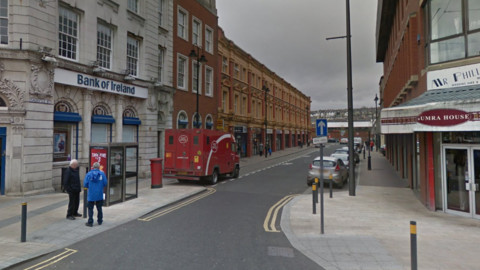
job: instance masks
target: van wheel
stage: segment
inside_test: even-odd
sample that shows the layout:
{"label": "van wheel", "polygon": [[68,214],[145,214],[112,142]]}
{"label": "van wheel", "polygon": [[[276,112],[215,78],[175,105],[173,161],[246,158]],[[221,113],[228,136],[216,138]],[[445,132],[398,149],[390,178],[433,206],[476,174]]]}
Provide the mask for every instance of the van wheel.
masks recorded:
{"label": "van wheel", "polygon": [[238,178],[239,176],[239,171],[240,169],[238,165],[236,166],[235,167],[232,177],[234,178]]}
{"label": "van wheel", "polygon": [[215,169],[212,174],[210,178],[209,182],[211,185],[215,185],[218,181],[218,177],[219,177],[217,169]]}

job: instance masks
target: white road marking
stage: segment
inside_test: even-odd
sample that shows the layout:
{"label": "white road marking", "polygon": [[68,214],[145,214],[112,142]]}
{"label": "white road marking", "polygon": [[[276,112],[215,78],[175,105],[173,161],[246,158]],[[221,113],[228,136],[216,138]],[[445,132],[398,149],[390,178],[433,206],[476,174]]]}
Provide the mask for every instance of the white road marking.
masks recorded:
{"label": "white road marking", "polygon": [[228,180],[231,182],[235,180],[236,179],[230,179],[232,180]]}
{"label": "white road marking", "polygon": [[212,187],[212,188],[218,185],[216,184],[210,187]]}

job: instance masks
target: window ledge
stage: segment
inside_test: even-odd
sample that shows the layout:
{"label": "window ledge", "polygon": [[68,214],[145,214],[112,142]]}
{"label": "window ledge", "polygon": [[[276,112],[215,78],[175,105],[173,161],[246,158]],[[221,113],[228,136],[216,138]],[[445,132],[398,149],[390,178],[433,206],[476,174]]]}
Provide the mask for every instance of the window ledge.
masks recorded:
{"label": "window ledge", "polygon": [[114,12],[117,13],[118,13],[119,4],[117,3],[112,0],[99,0],[98,3],[102,5],[105,3],[106,4],[111,7]]}
{"label": "window ledge", "polygon": [[158,25],[159,34],[163,34],[165,35],[169,33],[169,30],[164,27],[165,26]]}
{"label": "window ledge", "polygon": [[136,13],[128,9],[127,10],[127,15],[128,19],[132,19],[138,21],[142,27],[143,25],[144,27],[145,22],[145,18],[144,18]]}

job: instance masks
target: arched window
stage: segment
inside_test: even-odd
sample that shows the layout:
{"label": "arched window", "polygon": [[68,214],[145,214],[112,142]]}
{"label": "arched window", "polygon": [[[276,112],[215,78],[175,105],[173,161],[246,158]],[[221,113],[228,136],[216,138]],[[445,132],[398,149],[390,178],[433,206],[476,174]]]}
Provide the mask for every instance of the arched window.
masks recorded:
{"label": "arched window", "polygon": [[[53,142],[54,140],[53,149],[53,162],[63,162],[71,160],[73,158],[78,158],[78,124],[82,119],[78,113],[74,113],[72,105],[66,101],[58,101],[54,106],[54,123]],[[0,107],[4,105],[4,100],[0,100]]]}
{"label": "arched window", "polygon": [[[73,110],[71,106],[68,102],[62,101],[60,101],[56,103],[54,108],[55,112],[64,112],[69,113],[73,112]],[[3,100],[0,101],[4,102]]]}
{"label": "arched window", "polygon": [[206,122],[205,124],[205,128],[211,130],[213,129],[213,119],[211,115],[207,115],[205,122]]}
{"label": "arched window", "polygon": [[136,114],[133,108],[128,108],[128,107],[124,110],[123,115],[122,136],[122,142],[138,142],[139,125],[141,125],[141,123],[140,119],[136,117]]}
{"label": "arched window", "polygon": [[182,111],[180,112],[179,113],[177,119],[177,129],[187,129],[188,127],[188,120],[186,112]]}
{"label": "arched window", "polygon": [[115,119],[109,114],[109,110],[103,105],[98,105],[94,107],[92,112],[91,129],[91,143],[104,143],[112,141],[112,124],[115,123]]}
{"label": "arched window", "polygon": [[192,128],[202,128],[202,118],[200,114],[198,118],[199,119],[199,123],[197,125],[196,113],[194,113],[192,119]]}

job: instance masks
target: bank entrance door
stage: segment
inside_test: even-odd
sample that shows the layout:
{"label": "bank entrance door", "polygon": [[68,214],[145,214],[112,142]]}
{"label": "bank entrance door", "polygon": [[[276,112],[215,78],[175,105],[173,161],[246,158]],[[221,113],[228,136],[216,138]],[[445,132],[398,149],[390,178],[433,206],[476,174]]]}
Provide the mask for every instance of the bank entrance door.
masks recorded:
{"label": "bank entrance door", "polygon": [[444,159],[443,165],[444,193],[444,209],[448,212],[464,216],[480,219],[480,147],[470,146],[443,146]]}

